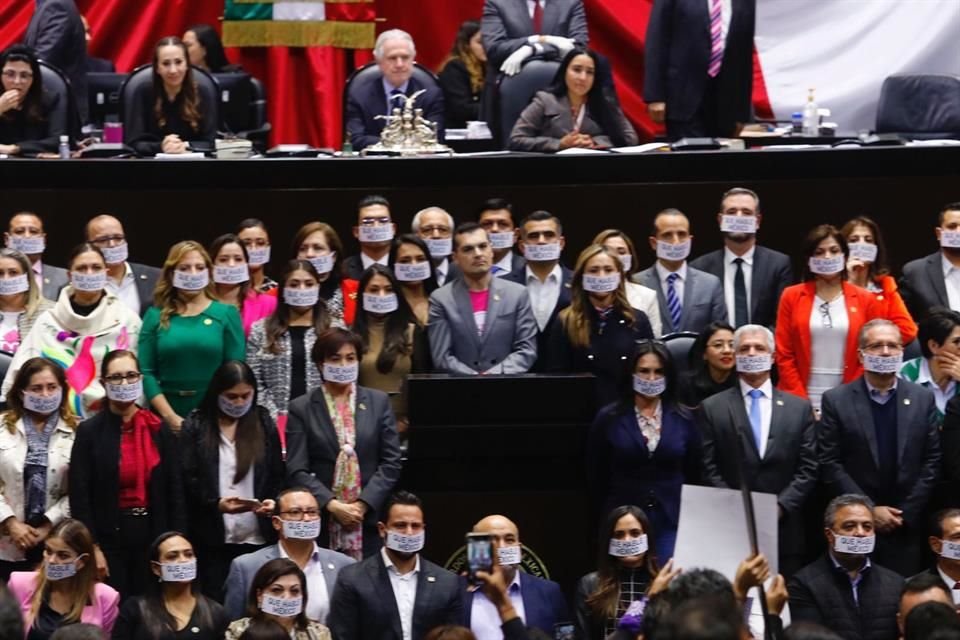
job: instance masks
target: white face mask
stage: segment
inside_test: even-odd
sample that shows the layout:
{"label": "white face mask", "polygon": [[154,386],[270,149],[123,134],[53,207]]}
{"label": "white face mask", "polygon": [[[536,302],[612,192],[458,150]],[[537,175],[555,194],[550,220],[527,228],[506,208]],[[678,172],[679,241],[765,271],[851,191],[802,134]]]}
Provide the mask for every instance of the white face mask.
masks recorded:
{"label": "white face mask", "polygon": [[641,395],[649,397],[658,397],[666,390],[666,381],[665,377],[659,377],[651,380],[640,376],[634,373],[633,378],[633,387],[635,392]]}
{"label": "white face mask", "polygon": [[386,534],[385,546],[389,549],[403,553],[417,553],[423,548],[425,539],[425,531],[422,530],[418,533],[411,535],[407,535],[388,530]]}
{"label": "white face mask", "polygon": [[287,305],[295,307],[311,307],[317,304],[319,300],[319,287],[301,288],[296,288],[284,287],[283,292],[284,301]]}
{"label": "white face mask", "polygon": [[62,398],[62,389],[58,388],[56,392],[48,396],[41,395],[28,392],[24,392],[23,397],[23,405],[26,410],[42,415],[47,415],[51,414],[59,409]]}
{"label": "white face mask", "polygon": [[231,266],[225,265],[214,265],[214,283],[231,285],[240,284],[249,280],[249,267],[245,264]]}
{"label": "white face mask", "polygon": [[114,384],[107,383],[104,385],[107,398],[116,402],[134,402],[142,396],[143,392],[143,385],[142,379],[132,383]]}
{"label": "white face mask", "polygon": [[517,565],[521,563],[522,557],[522,547],[518,545],[514,546],[502,546],[497,549],[499,564],[504,566],[511,565]]}
{"label": "white face mask", "polygon": [[176,270],[173,276],[173,286],[177,289],[188,291],[200,291],[206,288],[209,283],[209,272],[205,269],[195,273]]}
{"label": "white face mask", "polygon": [[808,261],[809,268],[812,273],[820,275],[833,275],[842,272],[845,267],[845,259],[843,254],[827,257],[811,257]]}
{"label": "white face mask", "polygon": [[322,377],[324,381],[345,384],[353,383],[358,379],[359,363],[357,362],[341,365],[324,362],[322,369]]}
{"label": "white face mask", "polygon": [[394,229],[392,224],[383,224],[379,225],[363,225],[359,226],[359,241],[363,243],[386,242],[392,240],[394,236]]}
{"label": "white face mask", "polygon": [[223,395],[218,395],[218,407],[223,414],[234,419],[239,419],[248,413],[253,403],[253,395],[241,404],[236,404]]}
{"label": "white face mask", "polygon": [[874,550],[876,539],[875,535],[860,537],[835,535],[834,550],[841,553],[856,555],[866,555],[872,553]]}
{"label": "white face mask", "polygon": [[433,238],[424,240],[427,245],[431,257],[436,258],[442,258],[448,256],[452,253],[452,238],[446,238],[434,239]]}
{"label": "white face mask", "polygon": [[946,248],[960,248],[960,231],[941,230],[940,245]]}
{"label": "white face mask", "polygon": [[416,282],[425,280],[430,277],[430,263],[425,261],[417,263],[395,263],[393,267],[397,280],[404,282]]}
{"label": "white face mask", "polygon": [[266,264],[270,262],[271,254],[271,249],[270,245],[260,247],[248,247],[247,251],[249,263],[250,266],[258,266]]}
{"label": "white face mask", "polygon": [[759,373],[769,371],[772,367],[772,359],[771,355],[766,353],[755,355],[736,355],[736,370],[740,373]]}
{"label": "white face mask", "polygon": [[100,271],[87,274],[76,272],[71,272],[71,283],[74,290],[86,292],[93,292],[102,291],[106,285],[107,279],[107,275],[106,271]]}
{"label": "white face mask", "polygon": [[848,244],[849,257],[853,259],[858,259],[865,262],[873,262],[876,260],[878,249],[877,245],[865,242],[854,242]]}
{"label": "white face mask", "polygon": [[42,254],[45,249],[45,236],[18,236],[10,235],[8,242],[8,247],[28,255]]}
{"label": "white face mask", "polygon": [[626,254],[617,254],[622,266],[624,272],[628,274],[632,266],[632,255],[628,253]]}
{"label": "white face mask", "polygon": [[195,558],[182,563],[158,563],[161,570],[161,578],[163,582],[177,583],[190,582],[194,581],[197,576],[197,562]]}
{"label": "white face mask", "polygon": [[879,374],[894,374],[900,371],[903,361],[903,354],[901,353],[886,356],[880,355],[874,355],[863,353],[863,365],[865,370],[871,372]]}
{"label": "white face mask", "polygon": [[23,274],[15,276],[0,279],[0,295],[14,295],[25,292],[29,290],[29,283],[27,274]]}
{"label": "white face mask", "polygon": [[260,608],[263,613],[280,617],[293,617],[297,616],[301,613],[303,604],[303,599],[301,595],[294,598],[278,598],[265,594],[261,598]]}
{"label": "white face mask", "polygon": [[514,245],[515,237],[515,233],[512,231],[508,231],[504,232],[491,232],[487,234],[490,240],[491,248],[495,250],[509,249]]}
{"label": "white face mask", "polygon": [[[58,581],[71,578],[76,575],[78,568],[76,564],[76,560],[68,562],[53,564],[48,561],[44,561],[44,571],[47,579],[51,581]],[[78,560],[86,554],[82,554],[76,558]]]}
{"label": "white face mask", "polygon": [[313,520],[292,521],[281,519],[283,532],[284,537],[288,539],[305,540],[314,540],[320,535],[321,529],[321,520],[318,518]]}
{"label": "white face mask", "polygon": [[647,552],[648,548],[648,538],[645,533],[636,538],[615,539],[611,538],[609,542],[608,550],[608,554],[615,557],[628,557],[637,556]]}
{"label": "white face mask", "polygon": [[585,274],[583,275],[582,284],[583,290],[592,293],[607,293],[618,290],[621,280],[619,272],[608,275],[600,276]]}
{"label": "white face mask", "polygon": [[671,261],[679,261],[686,260],[690,253],[692,244],[689,239],[676,244],[662,241],[657,241],[657,247],[656,254],[659,259]]}
{"label": "white face mask", "polygon": [[336,255],[335,253],[330,253],[328,254],[307,258],[307,261],[311,263],[319,275],[323,275],[332,271],[335,263]]}
{"label": "white face mask", "polygon": [[940,556],[952,560],[960,560],[960,542],[956,542],[945,540],[941,540],[942,546]]}
{"label": "white face mask", "polygon": [[101,249],[105,262],[110,265],[114,265],[124,263],[128,258],[128,244],[125,242],[118,245],[109,247],[102,247]]}
{"label": "white face mask", "polygon": [[363,306],[365,311],[373,313],[386,314],[391,313],[397,310],[399,305],[398,298],[395,293],[388,293],[384,295],[365,293],[363,295]]}
{"label": "white face mask", "polygon": [[559,260],[561,252],[561,247],[559,242],[545,244],[523,244],[524,255],[527,261],[535,262],[552,261]]}
{"label": "white face mask", "polygon": [[732,233],[755,234],[757,227],[757,220],[755,216],[749,216],[727,215],[725,214],[721,216],[720,228],[723,233]]}

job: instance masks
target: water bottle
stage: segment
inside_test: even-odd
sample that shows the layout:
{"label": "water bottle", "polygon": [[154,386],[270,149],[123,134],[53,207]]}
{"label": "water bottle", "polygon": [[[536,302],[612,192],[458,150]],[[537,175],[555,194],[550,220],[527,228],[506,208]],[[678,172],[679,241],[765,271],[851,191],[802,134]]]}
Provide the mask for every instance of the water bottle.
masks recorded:
{"label": "water bottle", "polygon": [[352,144],[349,138],[344,140],[341,150],[341,157],[350,157],[355,155]]}
{"label": "water bottle", "polygon": [[60,159],[71,159],[71,152],[70,148],[69,139],[67,135],[61,135],[59,138],[59,145],[58,150]]}
{"label": "water bottle", "polygon": [[802,134],[803,128],[803,113],[799,111],[792,113],[791,119],[792,129],[791,133],[794,135],[798,135]]}
{"label": "water bottle", "polygon": [[802,132],[805,137],[817,137],[819,134],[819,120],[818,107],[814,98],[814,88],[810,88],[807,101],[803,108],[802,125]]}

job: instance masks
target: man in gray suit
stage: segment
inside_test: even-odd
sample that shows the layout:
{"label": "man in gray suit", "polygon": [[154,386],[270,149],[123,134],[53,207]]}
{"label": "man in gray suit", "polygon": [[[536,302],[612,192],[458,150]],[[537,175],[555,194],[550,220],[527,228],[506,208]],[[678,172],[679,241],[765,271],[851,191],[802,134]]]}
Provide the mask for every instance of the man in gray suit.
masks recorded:
{"label": "man in gray suit", "polygon": [[486,231],[476,222],[466,222],[456,228],[453,240],[454,259],[463,276],[433,292],[430,296],[428,334],[433,362],[438,371],[465,375],[525,373],[532,367],[537,357],[537,325],[526,288],[516,283],[493,277],[490,272],[493,256],[492,248]]}
{"label": "man in gray suit", "polygon": [[229,573],[224,586],[226,613],[231,621],[246,616],[246,605],[251,583],[256,573],[266,562],[278,558],[290,558],[303,570],[307,580],[308,599],[304,607],[307,618],[324,623],[330,610],[330,599],[339,573],[342,568],[355,563],[354,559],[340,553],[319,547],[315,541],[321,526],[321,512],[316,499],[306,488],[289,488],[279,494],[277,501],[277,512],[272,519],[274,528],[278,533],[279,543],[236,558],[231,562]]}
{"label": "man in gray suit", "polygon": [[919,322],[929,314],[931,307],[946,307],[960,312],[960,201],[944,205],[938,215],[938,225],[935,229],[937,239],[941,247],[939,251],[925,257],[911,261],[904,266],[899,285],[901,295],[913,318]]}
{"label": "man in gray suit", "polygon": [[655,217],[649,242],[658,259],[655,265],[634,275],[633,281],[657,291],[663,334],[681,331],[701,332],[710,322],[726,321],[727,313],[721,281],[715,276],[689,266],[686,261],[689,255],[693,237],[690,233],[689,220],[681,211],[671,208],[659,212]]}
{"label": "man in gray suit", "polygon": [[589,39],[585,12],[582,0],[485,0],[482,17],[482,38],[488,61],[488,82],[494,82],[499,70],[511,76],[518,72],[523,60],[535,54],[547,59],[561,58],[576,46],[586,47]]}
{"label": "man in gray suit", "polygon": [[9,221],[8,230],[4,235],[5,245],[9,248],[17,250],[25,254],[30,261],[34,277],[41,291],[44,298],[56,302],[61,289],[69,283],[68,275],[65,269],[44,264],[41,259],[46,246],[46,234],[43,227],[43,221],[37,213],[23,211],[14,214]]}

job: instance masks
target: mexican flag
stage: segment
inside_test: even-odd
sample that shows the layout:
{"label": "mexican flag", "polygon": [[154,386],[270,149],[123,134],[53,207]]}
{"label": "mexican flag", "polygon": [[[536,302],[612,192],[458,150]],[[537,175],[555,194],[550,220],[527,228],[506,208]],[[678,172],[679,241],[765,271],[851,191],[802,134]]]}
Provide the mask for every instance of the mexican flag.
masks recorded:
{"label": "mexican flag", "polygon": [[225,0],[223,28],[223,43],[228,47],[273,46],[303,47],[326,46],[357,49],[368,49],[373,47],[375,38],[375,8],[373,0]]}

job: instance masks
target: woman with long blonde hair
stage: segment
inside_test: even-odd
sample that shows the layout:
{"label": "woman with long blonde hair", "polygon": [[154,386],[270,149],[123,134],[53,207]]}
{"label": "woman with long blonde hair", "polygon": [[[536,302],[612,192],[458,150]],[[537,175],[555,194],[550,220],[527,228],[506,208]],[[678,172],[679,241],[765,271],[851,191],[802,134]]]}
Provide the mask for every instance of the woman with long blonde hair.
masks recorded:
{"label": "woman with long blonde hair", "polygon": [[460,27],[450,54],[439,69],[439,80],[444,93],[445,107],[445,124],[447,128],[462,128],[467,126],[467,122],[478,120],[481,101],[481,95],[484,84],[487,58],[482,41],[480,22],[476,20],[467,20]]}

